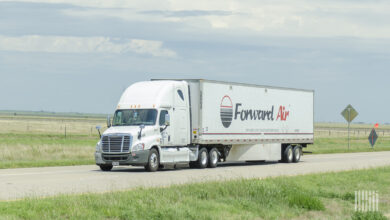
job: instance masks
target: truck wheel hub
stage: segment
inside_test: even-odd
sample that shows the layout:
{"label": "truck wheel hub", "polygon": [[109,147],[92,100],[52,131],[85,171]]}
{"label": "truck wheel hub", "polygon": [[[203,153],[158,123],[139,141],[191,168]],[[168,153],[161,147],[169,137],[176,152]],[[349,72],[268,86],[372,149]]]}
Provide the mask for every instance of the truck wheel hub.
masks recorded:
{"label": "truck wheel hub", "polygon": [[152,167],[156,167],[157,165],[157,155],[156,154],[152,154],[150,158],[150,163]]}

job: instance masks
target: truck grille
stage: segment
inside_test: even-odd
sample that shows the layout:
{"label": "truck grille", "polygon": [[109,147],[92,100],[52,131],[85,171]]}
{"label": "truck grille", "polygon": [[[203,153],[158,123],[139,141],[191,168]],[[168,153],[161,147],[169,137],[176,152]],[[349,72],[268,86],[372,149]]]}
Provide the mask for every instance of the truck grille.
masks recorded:
{"label": "truck grille", "polygon": [[103,152],[118,153],[127,153],[129,152],[132,140],[132,137],[129,135],[106,135],[102,137],[102,148]]}

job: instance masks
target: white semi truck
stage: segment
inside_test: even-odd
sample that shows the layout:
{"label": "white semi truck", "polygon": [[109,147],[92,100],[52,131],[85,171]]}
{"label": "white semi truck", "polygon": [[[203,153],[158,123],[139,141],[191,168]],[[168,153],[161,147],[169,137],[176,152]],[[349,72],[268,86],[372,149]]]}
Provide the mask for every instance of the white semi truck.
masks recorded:
{"label": "white semi truck", "polygon": [[314,91],[308,90],[283,88],[206,80],[154,80],[135,83],[126,89],[119,101],[112,122],[108,116],[108,128],[102,135],[96,147],[95,157],[96,163],[104,171],[110,171],[114,166],[125,165],[144,166],[147,171],[155,171],[163,167],[181,164],[187,164],[191,167],[204,168],[208,167],[213,168],[217,166],[218,162],[233,161],[281,161],[289,163],[299,161],[302,155],[302,148],[313,143],[313,122],[314,110],[313,105]]}

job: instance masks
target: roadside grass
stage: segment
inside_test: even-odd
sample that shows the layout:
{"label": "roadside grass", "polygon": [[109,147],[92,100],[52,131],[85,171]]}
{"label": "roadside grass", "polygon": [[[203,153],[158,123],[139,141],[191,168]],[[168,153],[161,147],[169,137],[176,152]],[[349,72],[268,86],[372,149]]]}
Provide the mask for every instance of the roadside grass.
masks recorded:
{"label": "roadside grass", "polygon": [[[0,219],[314,219],[385,219],[384,215],[390,212],[390,167],[382,167],[373,169],[350,171],[335,173],[315,174],[290,177],[282,177],[262,179],[245,179],[221,182],[211,182],[171,186],[166,188],[141,188],[133,190],[98,194],[64,195],[40,199],[36,198],[30,198],[17,201],[0,202]],[[358,190],[377,190],[380,196],[379,212],[359,213],[354,212],[354,193]]]}
{"label": "roadside grass", "polygon": [[[55,114],[51,116],[36,114],[38,115],[14,115],[8,112],[0,112],[0,168],[36,167],[45,166],[54,166],[77,165],[94,164],[94,158],[93,154],[95,146],[99,138],[96,129],[96,125],[103,125],[102,132],[105,130],[106,119],[92,115],[87,115],[78,117]],[[368,141],[368,131],[373,125],[356,124],[352,124],[352,129],[368,129],[353,132],[351,136],[351,147],[348,151],[347,144],[347,139],[345,131],[345,124],[315,123],[315,138],[314,145],[309,145],[304,151],[309,151],[315,154],[330,153],[359,152],[384,151],[390,150],[390,126],[384,125],[380,127],[384,130],[379,135],[375,148],[371,148]]]}
{"label": "roadside grass", "polygon": [[315,154],[336,153],[364,152],[386,151],[390,151],[390,136],[380,137],[378,138],[376,143],[374,147],[372,148],[368,141],[368,137],[351,137],[350,144],[350,149],[348,149],[348,138],[344,136],[339,137],[315,137],[314,144],[307,147],[304,151],[309,151]]}
{"label": "roadside grass", "polygon": [[308,145],[307,151],[309,151],[315,154],[332,153],[366,152],[379,151],[390,151],[390,125],[381,125],[376,130],[378,138],[374,147],[372,148],[369,142],[368,137],[374,125],[356,123],[358,124],[351,124],[350,139],[350,148],[348,149],[348,131],[346,123],[315,123],[314,145]]}
{"label": "roadside grass", "polygon": [[99,139],[95,126],[105,124],[105,118],[85,118],[34,116],[24,116],[0,115],[0,168],[11,168],[32,167],[55,166],[80,165],[94,164],[94,152],[96,144]]}
{"label": "roadside grass", "polygon": [[387,219],[382,213],[378,212],[355,212],[352,216],[352,220],[387,220]]}
{"label": "roadside grass", "polygon": [[59,117],[28,116],[0,116],[0,133],[4,133],[31,134],[57,134],[65,136],[65,134],[85,135],[96,136],[97,133],[95,129],[96,125],[100,125],[104,127],[106,123],[105,119],[99,118],[81,118]]}
{"label": "roadside grass", "polygon": [[93,155],[98,138],[96,136],[76,135],[69,136],[65,139],[62,135],[50,134],[8,134],[0,133],[0,168],[38,167],[45,166],[55,166],[76,165],[93,164],[94,160]]}

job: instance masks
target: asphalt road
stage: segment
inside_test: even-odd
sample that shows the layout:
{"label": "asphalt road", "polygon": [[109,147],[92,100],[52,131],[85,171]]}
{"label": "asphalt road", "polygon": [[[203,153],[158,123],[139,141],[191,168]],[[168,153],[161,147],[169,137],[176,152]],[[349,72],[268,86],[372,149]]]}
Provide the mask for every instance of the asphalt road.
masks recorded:
{"label": "asphalt road", "polygon": [[358,169],[390,165],[390,152],[383,152],[310,155],[303,156],[301,162],[296,164],[272,163],[268,162],[264,163],[242,163],[220,164],[216,169],[190,169],[186,168],[176,169],[169,169],[151,173],[145,172],[143,167],[116,167],[110,172],[103,172],[95,165],[82,166],[52,167],[34,168],[4,169],[0,170],[0,200],[13,200],[28,197],[42,197],[60,194],[73,194],[89,192],[103,192],[130,189],[138,187],[158,187],[167,186],[173,184],[179,184],[219,180],[235,179],[240,178],[261,178],[284,175],[287,176],[312,173]]}

